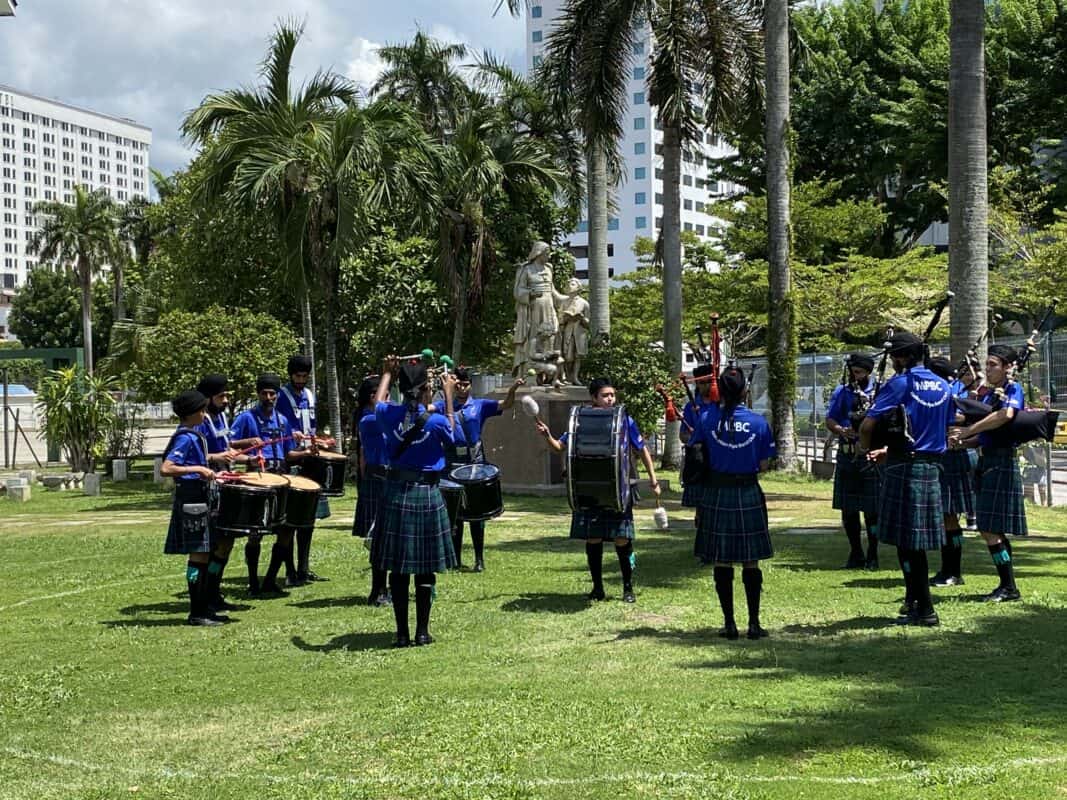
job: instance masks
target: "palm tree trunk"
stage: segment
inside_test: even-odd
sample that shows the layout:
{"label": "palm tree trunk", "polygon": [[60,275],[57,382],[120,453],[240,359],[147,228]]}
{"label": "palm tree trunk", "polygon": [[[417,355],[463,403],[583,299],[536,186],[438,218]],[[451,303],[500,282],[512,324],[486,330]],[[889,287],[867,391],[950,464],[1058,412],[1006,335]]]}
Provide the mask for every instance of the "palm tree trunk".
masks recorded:
{"label": "palm tree trunk", "polygon": [[92,309],[92,293],[90,265],[84,256],[78,256],[78,275],[81,286],[81,293],[83,340],[85,367],[90,377],[93,373],[93,349],[91,313]]}
{"label": "palm tree trunk", "polygon": [[[662,278],[664,325],[663,334],[664,348],[670,360],[672,371],[679,374],[683,368],[682,339],[682,266],[681,223],[681,130],[677,124],[665,124],[663,135],[663,182],[664,202],[663,225],[661,232],[662,250]],[[667,424],[665,428],[666,439],[662,456],[663,468],[674,468],[680,464],[681,446],[679,438],[680,422],[675,421]]]}
{"label": "palm tree trunk", "polygon": [[453,309],[455,315],[452,344],[450,356],[456,364],[460,363],[461,356],[464,340],[467,309],[467,296],[466,273],[461,271],[457,276],[458,286],[454,300]]}
{"label": "palm tree trunk", "polygon": [[301,309],[304,344],[303,349],[304,353],[311,361],[311,370],[308,381],[308,386],[313,394],[317,396],[317,387],[315,371],[314,343],[313,326],[311,312],[311,300],[309,290],[305,287],[301,293]]}
{"label": "palm tree trunk", "polygon": [[951,316],[951,346],[953,359],[961,359],[985,329],[988,298],[987,119],[986,115],[984,45],[985,5],[982,0],[950,0],[950,64],[948,140],[949,192],[949,287],[955,294]]}
{"label": "palm tree trunk", "polygon": [[112,265],[112,272],[114,283],[114,308],[113,317],[116,322],[126,319],[126,312],[124,292],[124,268],[122,260],[125,256],[125,252],[114,260],[116,263]]}
{"label": "palm tree trunk", "polygon": [[768,258],[770,301],[767,340],[770,404],[780,466],[786,469],[796,469],[794,414],[797,348],[790,266],[790,162],[789,152],[790,110],[789,86],[790,76],[788,30],[788,0],[769,0],[765,5],[766,110],[765,136],[768,219]]}
{"label": "palm tree trunk", "polygon": [[341,453],[342,432],[339,379],[337,365],[335,300],[331,297],[327,303],[325,340],[326,352],[325,360],[326,376],[326,383],[328,398],[328,416],[330,427],[330,434],[337,442],[335,449]]}
{"label": "palm tree trunk", "polygon": [[599,147],[594,147],[587,157],[588,187],[588,270],[592,343],[596,343],[610,332],[609,279],[607,248],[608,194],[607,153]]}

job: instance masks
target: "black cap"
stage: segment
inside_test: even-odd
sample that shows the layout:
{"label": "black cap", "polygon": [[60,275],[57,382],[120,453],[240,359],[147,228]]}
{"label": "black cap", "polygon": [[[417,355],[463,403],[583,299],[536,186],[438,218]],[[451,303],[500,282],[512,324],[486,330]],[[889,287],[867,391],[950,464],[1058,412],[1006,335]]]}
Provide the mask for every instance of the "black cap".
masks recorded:
{"label": "black cap", "polygon": [[953,380],[955,377],[955,371],[951,361],[947,358],[943,357],[934,357],[928,361],[927,366],[933,373],[946,380]]}
{"label": "black cap", "polygon": [[857,367],[865,370],[869,373],[873,371],[874,367],[874,359],[869,355],[862,353],[853,353],[848,356],[849,367]]}
{"label": "black cap", "polygon": [[175,397],[172,402],[172,407],[174,414],[180,418],[186,418],[206,407],[208,403],[208,399],[200,391],[194,390],[188,390],[182,392]]}
{"label": "black cap", "polygon": [[405,393],[416,392],[422,388],[427,382],[427,367],[425,363],[421,362],[411,363],[401,364],[399,368],[399,387],[401,391]]}
{"label": "black cap", "polygon": [[902,331],[894,334],[887,343],[887,350],[890,355],[918,361],[923,358],[925,346],[921,338],[914,334],[906,331]]}
{"label": "black cap", "polygon": [[739,400],[743,396],[746,386],[746,379],[742,370],[736,367],[727,367],[720,375],[718,379],[719,390],[721,395],[724,399]]}
{"label": "black cap", "polygon": [[588,390],[591,397],[595,398],[603,388],[614,386],[611,380],[602,376],[591,381],[588,386]]}
{"label": "black cap", "polygon": [[213,397],[225,391],[227,387],[228,383],[226,376],[219,374],[208,374],[203,377],[196,388],[200,393],[209,398]]}
{"label": "black cap", "polygon": [[256,387],[257,392],[267,389],[271,389],[276,392],[280,390],[281,386],[281,379],[275,374],[267,373],[261,375],[257,378]]}
{"label": "black cap", "polygon": [[310,357],[300,354],[289,357],[287,368],[287,372],[290,376],[295,373],[310,372],[312,368],[312,363]]}
{"label": "black cap", "polygon": [[1006,365],[1010,365],[1016,363],[1018,359],[1018,349],[1007,345],[995,344],[988,347],[988,355],[998,358]]}
{"label": "black cap", "polygon": [[713,374],[713,368],[711,364],[704,363],[697,366],[693,369],[693,377],[698,378],[707,376]]}

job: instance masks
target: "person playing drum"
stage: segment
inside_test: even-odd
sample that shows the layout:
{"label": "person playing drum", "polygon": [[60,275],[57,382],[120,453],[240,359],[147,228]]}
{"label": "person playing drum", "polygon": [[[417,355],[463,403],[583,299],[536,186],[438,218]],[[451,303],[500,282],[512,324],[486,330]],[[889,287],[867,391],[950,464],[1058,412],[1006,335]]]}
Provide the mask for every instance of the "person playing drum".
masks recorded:
{"label": "person playing drum", "polygon": [[721,636],[733,640],[739,637],[734,615],[733,590],[734,564],[740,562],[748,609],[748,639],[758,639],[768,634],[760,625],[759,614],[763,575],[758,563],[773,554],[765,497],[758,482],[758,473],[766,471],[776,451],[773,434],[764,418],[743,405],[747,387],[743,370],[730,366],[719,375],[720,404],[710,405],[690,439],[691,444],[704,443],[707,469],[701,499],[694,553],[704,564],[713,564],[714,584],[724,618]]}
{"label": "person playing drum", "polygon": [[[513,406],[517,389],[525,383],[521,378],[513,382],[504,401],[473,397],[471,393],[472,384],[469,370],[465,366],[455,369],[456,382],[453,409],[455,422],[454,435],[455,444],[448,450],[449,467],[470,463],[485,463],[481,432],[488,419],[502,414]],[[470,520],[469,524],[475,559],[473,572],[484,572],[484,546],[485,520]],[[452,536],[458,567],[463,567],[461,556],[464,522],[461,511]]]}
{"label": "person playing drum", "polygon": [[208,465],[210,461],[224,462],[235,457],[236,453],[228,450],[218,453],[208,453],[207,443],[197,428],[203,421],[208,400],[200,391],[188,390],[173,398],[172,409],[181,422],[165,449],[161,475],[173,478],[175,485],[173,506],[164,549],[166,554],[186,554],[188,558],[186,573],[190,608],[188,624],[196,626],[216,626],[229,620],[211,610],[208,573],[213,541],[209,510],[209,487],[216,474]]}
{"label": "person playing drum", "polygon": [[[262,374],[257,380],[256,389],[259,402],[253,408],[243,412],[235,419],[231,431],[232,437],[257,440],[256,449],[249,455],[266,471],[278,474],[287,472],[285,456],[294,446],[288,421],[276,409],[276,398],[281,386],[280,378],[273,374]],[[296,572],[292,565],[293,528],[279,526],[268,569],[261,584],[258,578],[258,565],[261,548],[260,537],[250,536],[245,546],[245,554],[248,570],[250,594],[257,596],[264,593],[283,594],[275,579],[282,564],[286,563],[287,584],[296,585]]]}
{"label": "person playing drum", "polygon": [[[289,382],[281,387],[277,395],[276,406],[278,413],[286,419],[295,439],[294,450],[306,450],[313,447],[317,433],[315,396],[307,386],[312,366],[311,358],[297,353],[289,358],[287,368]],[[302,527],[295,531],[297,558],[297,566],[295,580],[287,581],[287,585],[297,585],[323,579],[310,570],[310,551],[314,527]],[[316,518],[321,519],[328,517],[330,513],[327,499],[320,495],[319,506]]]}
{"label": "person playing drum", "polygon": [[[623,582],[623,601],[629,603],[636,601],[633,585],[633,540],[635,535],[632,510],[633,492],[631,502],[623,513],[605,509],[577,510],[572,512],[570,538],[586,541],[587,561],[593,587],[587,598],[596,602],[605,599],[602,576],[603,544],[604,539],[614,540]],[[627,414],[625,422],[629,447],[639,452],[649,476],[650,488],[657,497],[661,494],[651,455],[635,422]],[[617,395],[612,382],[606,378],[597,378],[588,385],[593,408],[610,409],[616,405]],[[555,439],[546,424],[537,419],[536,428],[554,451],[560,453],[564,452],[568,437],[567,433]]]}
{"label": "person playing drum", "polygon": [[[414,645],[428,645],[434,641],[429,632],[430,613],[437,573],[449,570],[456,564],[448,515],[438,484],[446,463],[445,448],[454,443],[452,401],[455,377],[447,374],[442,378],[445,401],[445,415],[430,409],[431,393],[425,362],[399,365],[396,356],[387,358],[375,399],[375,415],[386,440],[386,450],[390,466],[372,537],[371,558],[373,566],[389,573],[396,627],[395,647],[407,647],[412,643],[409,632],[408,607],[410,575],[415,574],[416,631]],[[398,379],[404,402],[400,404],[386,402],[394,371],[399,371]]]}
{"label": "person playing drum", "polygon": [[[385,440],[375,414],[375,398],[380,382],[380,376],[372,376],[364,379],[358,391],[357,430],[356,444],[358,451],[358,493],[353,525],[353,535],[364,538],[372,535],[384,489],[387,472]],[[392,603],[387,586],[387,572],[372,565],[372,585],[368,600],[369,605],[386,606]]]}

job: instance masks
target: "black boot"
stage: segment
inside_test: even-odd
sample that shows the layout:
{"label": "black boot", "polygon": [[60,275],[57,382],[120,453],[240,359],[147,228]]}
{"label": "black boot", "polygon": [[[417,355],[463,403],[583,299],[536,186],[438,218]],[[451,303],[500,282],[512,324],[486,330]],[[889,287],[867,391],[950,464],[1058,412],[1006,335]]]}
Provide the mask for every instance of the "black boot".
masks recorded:
{"label": "black boot", "polygon": [[859,512],[842,512],[842,522],[849,544],[849,556],[843,568],[848,569],[863,569],[866,563],[861,541],[861,524]]}
{"label": "black boot", "polygon": [[733,587],[733,578],[734,572],[733,567],[723,566],[715,566],[713,572],[715,589],[724,618],[724,626],[718,635],[731,640],[739,639],[739,635],[734,616]]}
{"label": "black boot", "polygon": [[625,546],[620,547],[617,543],[615,548],[621,571],[623,586],[623,590],[622,601],[628,603],[635,603],[636,599],[633,587],[633,542],[628,540]]}
{"label": "black boot", "polygon": [[1012,556],[1010,544],[1006,539],[994,545],[988,546],[991,556],[997,570],[1000,581],[999,586],[991,593],[983,598],[986,602],[1007,602],[1019,600],[1021,596],[1015,583]]}
{"label": "black boot", "polygon": [[258,567],[261,551],[261,540],[259,536],[250,537],[245,544],[244,550],[245,558],[248,574],[249,592],[254,596],[259,595],[260,591],[260,584],[258,576]]}
{"label": "black boot", "polygon": [[207,565],[188,561],[187,566],[187,580],[189,595],[190,612],[187,621],[189,625],[207,627],[221,625],[223,620],[214,618],[207,606],[206,597],[207,575]]}
{"label": "black boot", "polygon": [[762,589],[763,579],[762,570],[756,567],[742,569],[742,581],[744,586],[748,611],[748,625],[747,638],[756,639],[767,637],[769,633],[760,626],[760,597]]}
{"label": "black boot", "polygon": [[429,624],[436,579],[433,573],[417,575],[415,579],[416,628],[415,645],[420,646],[432,644],[434,640],[429,631]]}
{"label": "black boot", "polygon": [[396,639],[393,643],[393,647],[402,648],[411,646],[408,616],[409,590],[409,575],[392,572],[389,577],[396,627]]}
{"label": "black boot", "polygon": [[602,569],[603,553],[603,542],[595,542],[597,543],[586,542],[586,548],[587,562],[593,586],[592,591],[588,594],[588,599],[596,601],[605,600],[605,594],[603,586]]}
{"label": "black boot", "polygon": [[484,572],[484,553],[485,531],[485,521],[471,521],[469,525],[475,560],[473,571],[479,573]]}

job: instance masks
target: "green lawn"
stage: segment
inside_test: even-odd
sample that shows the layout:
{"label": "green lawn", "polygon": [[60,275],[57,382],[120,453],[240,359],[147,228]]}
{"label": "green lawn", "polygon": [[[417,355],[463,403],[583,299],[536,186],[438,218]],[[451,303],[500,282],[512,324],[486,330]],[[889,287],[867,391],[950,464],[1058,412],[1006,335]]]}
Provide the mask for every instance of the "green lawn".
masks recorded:
{"label": "green lawn", "polygon": [[[996,582],[986,549],[970,535],[965,546],[966,587],[939,591],[940,630],[898,629],[890,623],[902,596],[893,553],[884,552],[881,573],[839,571],[846,548],[829,505],[829,485],[766,479],[777,555],[766,567],[764,622],[773,637],[759,642],[720,640],[710,573],[691,559],[692,525],[673,499],[671,532],[652,531],[650,507],[639,511],[637,605],[622,605],[613,552],[604,554],[610,602],[590,606],[583,548],[568,541],[564,499],[508,498],[506,516],[490,524],[486,573],[440,576],[432,647],[392,651],[392,611],[367,607],[366,550],[349,533],[353,499],[339,501],[317,534],[314,567],[332,580],[295,590],[286,599],[246,600],[239,556],[227,575],[229,597],[246,605],[237,623],[213,630],[187,628],[183,559],[161,555],[168,497],[150,486],[108,487],[103,499],[39,492],[28,505],[0,501],[0,645],[0,798],[560,798],[1047,798],[1067,793],[1067,512],[1031,508],[1032,538],[1014,548],[1024,602],[991,608],[975,601]],[[743,595],[738,577],[736,595],[743,623]]]}

